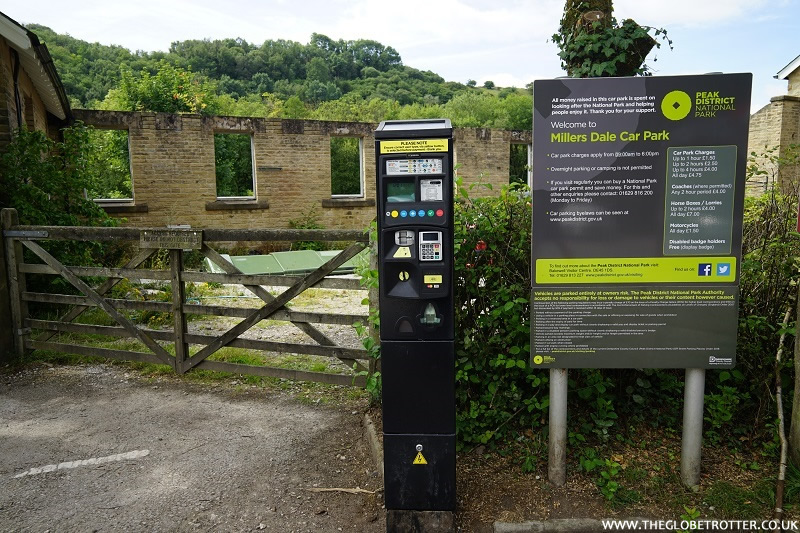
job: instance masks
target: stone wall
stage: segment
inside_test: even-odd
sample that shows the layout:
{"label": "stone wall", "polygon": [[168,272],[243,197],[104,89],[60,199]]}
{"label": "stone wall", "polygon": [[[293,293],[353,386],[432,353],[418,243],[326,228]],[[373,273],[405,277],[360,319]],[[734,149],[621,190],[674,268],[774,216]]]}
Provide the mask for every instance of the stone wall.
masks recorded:
{"label": "stone wall", "polygon": [[[455,162],[458,166],[457,173],[463,180],[463,186],[478,184],[470,190],[470,196],[475,197],[488,196],[496,194],[500,187],[509,183],[511,144],[526,144],[530,145],[532,136],[530,131],[516,131],[481,128],[456,128],[454,132],[455,144]],[[483,184],[490,184],[492,188],[480,186]]]}
{"label": "stone wall", "polygon": [[[361,123],[231,117],[206,117],[201,115],[74,110],[75,118],[98,128],[128,130],[133,187],[133,202],[99,202],[114,216],[123,217],[126,225],[144,227],[186,224],[196,227],[244,228],[288,227],[290,221],[312,214],[324,228],[366,228],[375,215],[375,175],[374,124]],[[480,181],[497,187],[508,183],[510,143],[531,144],[531,133],[483,129],[456,129],[455,134],[455,160],[466,185]],[[252,135],[255,176],[255,199],[235,200],[217,199],[213,137],[215,133],[243,133]],[[330,137],[339,135],[357,137],[362,141],[363,198],[331,198],[330,155]],[[493,194],[487,189],[476,187],[473,195]]]}
{"label": "stone wall", "polygon": [[[0,37],[0,153],[9,142],[10,142],[13,132],[18,129],[16,100],[14,94],[13,60],[10,46],[5,38]],[[19,87],[23,126],[30,130],[39,130],[51,133],[48,126],[46,109],[29,76],[24,69],[20,67],[18,82]]]}
{"label": "stone wall", "polygon": [[796,96],[800,97],[800,69],[797,69],[787,77],[788,81],[788,95],[792,96]]}
{"label": "stone wall", "polygon": [[[757,161],[766,174],[754,177],[749,180],[747,186],[748,195],[761,194],[778,179],[777,168],[768,159],[765,155],[772,150],[775,155],[783,154],[791,144],[800,144],[800,96],[785,95],[772,98],[770,103],[751,116],[748,144],[748,154],[755,152],[758,156]],[[796,182],[800,177],[796,169],[791,168],[783,170],[779,179]]]}

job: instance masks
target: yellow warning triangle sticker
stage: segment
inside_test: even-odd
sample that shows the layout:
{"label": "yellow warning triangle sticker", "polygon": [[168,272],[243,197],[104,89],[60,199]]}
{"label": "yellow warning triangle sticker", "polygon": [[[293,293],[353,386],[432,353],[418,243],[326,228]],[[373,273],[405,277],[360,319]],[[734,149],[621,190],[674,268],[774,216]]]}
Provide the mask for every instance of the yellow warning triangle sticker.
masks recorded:
{"label": "yellow warning triangle sticker", "polygon": [[426,465],[428,464],[421,452],[418,452],[413,462],[414,465]]}
{"label": "yellow warning triangle sticker", "polygon": [[410,247],[399,247],[396,251],[393,256],[395,258],[410,258],[411,254]]}

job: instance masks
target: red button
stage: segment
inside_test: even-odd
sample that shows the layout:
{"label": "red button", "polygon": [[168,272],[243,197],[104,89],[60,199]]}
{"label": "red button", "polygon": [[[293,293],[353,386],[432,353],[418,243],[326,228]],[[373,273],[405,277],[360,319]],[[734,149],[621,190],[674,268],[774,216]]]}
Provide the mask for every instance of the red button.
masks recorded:
{"label": "red button", "polygon": [[436,211],[436,216],[441,217],[444,215],[444,211],[441,209],[440,209]]}

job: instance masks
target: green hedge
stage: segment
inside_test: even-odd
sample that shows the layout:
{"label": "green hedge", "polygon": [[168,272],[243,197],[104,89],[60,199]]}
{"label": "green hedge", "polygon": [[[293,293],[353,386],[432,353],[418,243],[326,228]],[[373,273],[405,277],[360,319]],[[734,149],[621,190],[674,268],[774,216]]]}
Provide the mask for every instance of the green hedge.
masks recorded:
{"label": "green hedge", "polygon": [[[456,397],[459,446],[468,448],[481,444],[506,446],[526,441],[525,447],[546,445],[548,394],[548,371],[531,369],[528,364],[530,353],[530,288],[531,205],[528,187],[514,184],[487,198],[471,198],[471,190],[460,185],[455,212]],[[800,255],[800,236],[795,231],[798,195],[774,192],[746,201],[737,366],[734,371],[709,371],[707,375],[705,414],[706,443],[740,447],[746,442],[757,443],[768,452],[774,451],[775,406],[770,390],[774,388],[773,365],[782,317],[794,297],[797,272],[796,258]],[[683,370],[586,369],[570,371],[569,391],[570,411],[569,439],[574,446],[590,440],[601,443],[611,438],[624,439],[631,422],[678,430],[682,411]],[[784,394],[792,388],[793,371],[791,359],[786,364]],[[524,433],[535,438],[520,439]]]}

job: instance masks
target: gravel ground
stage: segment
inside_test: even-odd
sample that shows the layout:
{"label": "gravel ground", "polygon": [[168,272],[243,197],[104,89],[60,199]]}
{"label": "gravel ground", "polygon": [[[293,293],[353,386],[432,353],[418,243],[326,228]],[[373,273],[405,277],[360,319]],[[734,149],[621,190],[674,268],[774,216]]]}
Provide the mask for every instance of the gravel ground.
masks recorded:
{"label": "gravel ground", "polygon": [[[341,531],[377,532],[385,530],[380,480],[361,433],[363,406],[352,403],[335,406],[305,404],[285,394],[253,387],[194,385],[170,376],[153,381],[117,366],[96,365],[63,367],[40,366],[17,374],[0,374],[0,531],[269,531],[292,532]],[[361,489],[374,492],[314,491],[330,488]]]}
{"label": "gravel ground", "polygon": [[[292,311],[355,315],[363,315],[365,323],[368,312],[368,306],[361,303],[368,293],[360,290],[318,289],[311,288],[307,290],[287,305]],[[317,343],[296,326],[288,322],[281,322],[268,319],[260,322],[241,335],[241,338],[316,345]],[[247,289],[239,285],[224,285],[216,289],[208,290],[207,294],[198,298],[203,304],[256,309],[265,303],[256,297]],[[187,324],[189,332],[205,335],[221,335],[242,319],[216,316],[205,316],[191,319]],[[313,324],[315,328],[322,332],[339,346],[359,349],[363,347],[352,325]],[[303,355],[308,364],[316,363],[326,365],[325,372],[344,373],[352,373],[352,366],[341,362],[337,359],[328,357]],[[286,288],[280,287],[264,287],[274,295],[280,294]],[[337,276],[344,278],[352,276]]]}

